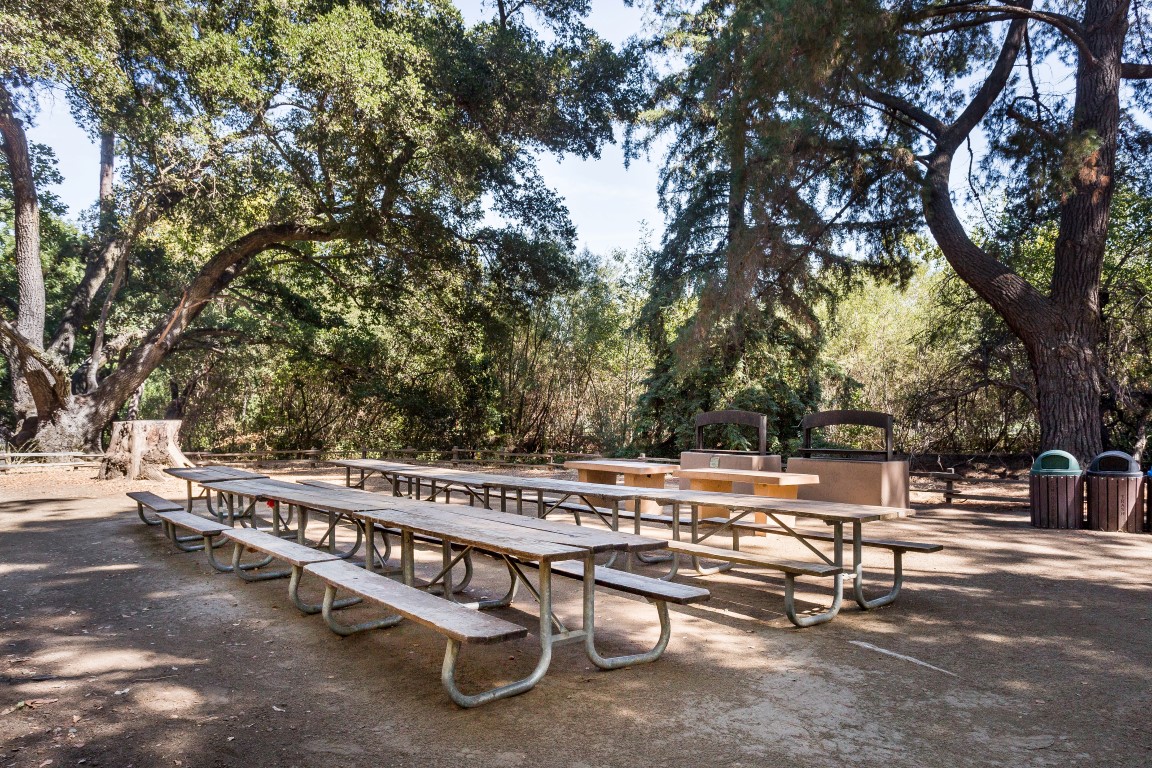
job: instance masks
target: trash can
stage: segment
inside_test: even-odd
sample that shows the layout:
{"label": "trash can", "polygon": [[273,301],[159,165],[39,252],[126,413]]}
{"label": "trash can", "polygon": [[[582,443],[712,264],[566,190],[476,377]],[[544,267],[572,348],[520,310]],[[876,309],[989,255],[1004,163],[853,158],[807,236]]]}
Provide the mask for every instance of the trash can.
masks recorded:
{"label": "trash can", "polygon": [[1064,451],[1055,450],[1042,453],[1035,461],[1031,469],[1030,480],[1031,523],[1034,527],[1076,529],[1083,527],[1083,481],[1079,464],[1075,457]]}
{"label": "trash can", "polygon": [[1118,451],[1107,451],[1097,456],[1090,464],[1086,473],[1087,513],[1087,527],[1093,530],[1138,533],[1144,531],[1144,507],[1142,495],[1143,475],[1139,463],[1128,454]]}
{"label": "trash can", "polygon": [[1146,515],[1144,523],[1144,530],[1147,532],[1152,532],[1152,469],[1149,469],[1145,482],[1145,490],[1147,498],[1147,506]]}

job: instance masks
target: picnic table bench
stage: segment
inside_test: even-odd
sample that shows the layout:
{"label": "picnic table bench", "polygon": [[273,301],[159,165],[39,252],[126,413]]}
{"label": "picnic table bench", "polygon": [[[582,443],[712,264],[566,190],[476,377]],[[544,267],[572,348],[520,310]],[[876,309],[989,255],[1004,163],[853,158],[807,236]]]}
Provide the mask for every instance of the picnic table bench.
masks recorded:
{"label": "picnic table bench", "polygon": [[[517,512],[524,513],[524,494],[533,494],[539,518],[557,510],[593,513],[612,530],[618,530],[621,519],[632,519],[634,533],[639,535],[641,521],[670,525],[673,539],[668,548],[673,555],[687,555],[698,575],[708,575],[729,569],[734,565],[769,568],[785,575],[785,613],[796,626],[808,626],[832,620],[842,604],[844,573],[852,573],[853,599],[865,611],[895,601],[903,586],[902,555],[906,552],[938,552],[938,545],[904,541],[905,547],[887,547],[895,556],[892,586],[885,594],[870,599],[864,592],[863,549],[881,546],[864,542],[862,524],[906,516],[912,512],[903,508],[814,501],[741,494],[603,485],[548,478],[530,478],[463,472],[366,459],[333,461],[365,471],[379,471],[393,478],[393,493],[398,494],[400,481],[417,475],[421,480],[451,480],[483,486],[485,507],[491,507],[491,492],[500,492],[500,508],[506,511],[509,494],[515,494]],[[739,552],[738,536],[731,549],[703,543],[705,539],[732,525],[741,525],[740,530],[791,536],[815,556],[815,563]],[[793,610],[794,601],[789,598],[796,576],[833,578],[832,604],[820,614],[801,616]],[[823,522],[833,528],[832,534],[798,531],[783,519],[784,515]],[[639,511],[643,501],[671,508],[671,514],[655,514]],[[681,529],[686,521],[691,529],[690,539],[683,544],[708,547],[707,551],[675,543],[682,541]],[[817,541],[834,545],[831,557],[811,544]],[[664,578],[670,580],[678,574],[678,557]],[[852,564],[845,566],[845,543],[851,544]],[[702,566],[702,559],[718,560],[724,564],[713,567]],[[715,516],[718,510],[730,516],[721,524]],[[609,501],[611,509],[596,506],[595,501]],[[692,511],[686,518],[681,509],[686,506]]]}
{"label": "picnic table bench", "polygon": [[[228,480],[251,479],[267,478],[268,476],[226,466],[209,465],[200,467],[181,467],[165,468],[165,472],[174,477],[185,480],[187,491],[186,511],[192,512],[194,500],[197,496],[203,496],[209,513],[222,520],[222,515],[212,504],[210,483]],[[200,494],[194,495],[193,484],[198,484],[201,489]]]}
{"label": "picnic table bench", "polygon": [[[325,581],[325,600],[318,606],[292,598],[302,610],[321,612],[334,632],[345,634],[392,625],[403,615],[441,632],[448,640],[442,681],[451,698],[462,706],[472,706],[524,692],[541,680],[550,663],[554,644],[582,637],[587,656],[600,667],[610,669],[656,660],[665,650],[671,630],[667,602],[686,604],[707,598],[707,591],[634,574],[612,573],[596,568],[592,558],[597,551],[651,551],[665,546],[664,540],[574,526],[483,509],[393,497],[350,488],[336,489],[264,479],[214,482],[213,487],[228,496],[261,499],[297,506],[303,516],[307,509],[337,511],[358,522],[367,540],[365,569],[266,532],[245,528],[229,529],[222,534],[237,543],[232,562],[239,575],[241,548],[253,549],[291,564],[294,589],[305,572]],[[510,605],[519,584],[527,587],[540,604],[540,657],[534,670],[524,679],[474,694],[461,692],[453,679],[460,646],[470,642],[495,642],[524,636],[521,629],[472,610]],[[648,651],[616,657],[601,656],[595,644],[595,588],[597,584],[646,598],[655,604],[662,630],[655,646]],[[451,574],[454,565],[474,550],[502,559],[509,574],[509,591],[501,598],[480,600],[466,607],[458,602]],[[567,561],[560,575],[583,580],[583,627],[569,630],[553,612],[551,596],[552,567]],[[382,606],[396,614],[356,625],[344,625],[331,616],[339,589]],[[401,544],[400,583],[374,573],[373,540],[379,527],[399,532]],[[441,543],[443,568],[430,580],[418,586],[415,577],[414,546],[417,536]],[[539,574],[535,584],[526,577],[526,567]],[[440,598],[429,593],[428,587],[440,587]]]}

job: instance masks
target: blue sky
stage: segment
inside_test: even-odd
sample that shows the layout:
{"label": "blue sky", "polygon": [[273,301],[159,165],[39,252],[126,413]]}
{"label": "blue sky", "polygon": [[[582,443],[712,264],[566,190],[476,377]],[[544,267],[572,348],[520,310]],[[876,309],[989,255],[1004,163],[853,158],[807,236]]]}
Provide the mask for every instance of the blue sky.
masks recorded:
{"label": "blue sky", "polygon": [[[650,239],[657,239],[663,227],[663,217],[657,206],[658,157],[633,161],[626,170],[620,145],[605,146],[600,159],[557,158],[548,154],[540,158],[541,173],[546,182],[564,197],[579,234],[580,245],[598,254],[606,254],[615,248],[631,249],[640,244],[643,223],[653,234]],[[70,217],[75,219],[96,200],[98,185],[98,149],[89,136],[75,124],[63,97],[47,96],[43,101],[37,123],[29,132],[30,140],[49,145],[55,150],[64,182],[52,189],[69,208]],[[644,19],[641,9],[626,7],[621,0],[592,0],[589,24],[606,39],[618,44],[642,30]],[[493,3],[479,0],[455,0],[466,20],[475,21],[490,15]]]}

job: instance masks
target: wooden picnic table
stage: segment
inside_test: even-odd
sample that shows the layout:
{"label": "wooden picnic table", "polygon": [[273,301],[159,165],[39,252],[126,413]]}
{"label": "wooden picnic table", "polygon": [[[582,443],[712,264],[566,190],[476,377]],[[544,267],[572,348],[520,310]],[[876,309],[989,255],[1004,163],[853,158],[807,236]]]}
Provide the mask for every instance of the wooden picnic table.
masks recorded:
{"label": "wooden picnic table", "polygon": [[[705,467],[705,468],[677,469],[674,475],[689,481],[691,490],[733,493],[735,484],[740,483],[753,485],[754,495],[781,498],[796,499],[799,486],[819,484],[820,479],[817,475],[770,471],[719,468]],[[713,507],[703,511],[704,516],[709,517],[728,514],[724,507]],[[758,523],[767,523],[767,516],[757,511],[753,516]]]}
{"label": "wooden picnic table", "polygon": [[690,490],[732,493],[733,483],[746,483],[754,485],[754,495],[795,499],[800,485],[819,484],[820,476],[808,474],[753,470],[713,468],[677,469],[673,472],[676,476],[690,480]]}
{"label": "wooden picnic table", "polygon": [[[767,520],[765,533],[782,533],[798,542],[822,564],[848,570],[853,574],[853,596],[862,607],[869,608],[893,602],[901,589],[902,573],[896,568],[893,588],[883,596],[869,599],[863,593],[864,569],[863,550],[866,543],[863,524],[912,515],[909,509],[706,491],[610,486],[547,478],[530,478],[480,473],[467,473],[381,461],[396,478],[418,473],[422,479],[446,481],[467,474],[469,483],[483,483],[485,507],[490,507],[489,491],[499,491],[501,510],[507,510],[509,493],[515,494],[517,512],[524,512],[524,494],[534,495],[539,517],[543,517],[573,497],[582,501],[611,529],[619,530],[621,504],[635,508],[640,501],[651,501],[671,509],[672,515],[661,517],[671,523],[673,540],[681,541],[681,507],[689,507],[691,533],[687,543],[699,544],[719,533],[755,532],[757,523],[750,524],[749,517]],[[702,566],[702,560],[748,560],[733,548],[709,547],[708,555],[691,557],[698,574],[705,575],[721,570]],[[830,539],[797,529],[786,516],[823,522],[833,530]],[[833,605],[838,606],[843,595],[843,578],[838,574],[833,581]],[[612,506],[607,515],[589,500],[600,496]],[[633,532],[639,535],[642,514],[633,513]],[[831,557],[814,545],[814,541],[832,545]],[[845,548],[851,549],[851,566],[846,565]],[[680,561],[676,557],[670,576],[675,574]],[[702,520],[714,521],[702,526]],[[722,523],[716,518],[727,517]]]}
{"label": "wooden picnic table", "polygon": [[[801,544],[826,564],[845,568],[845,529],[847,525],[852,560],[853,596],[862,608],[868,609],[894,602],[903,584],[898,558],[893,588],[881,597],[867,598],[863,590],[864,571],[863,552],[866,542],[863,531],[864,524],[912,516],[915,511],[904,508],[861,505],[839,502],[825,502],[751,495],[727,494],[705,491],[645,491],[644,498],[655,500],[672,507],[673,539],[680,540],[679,522],[681,507],[689,506],[691,523],[690,542],[696,545],[719,533],[732,533],[734,546],[740,529],[745,527],[743,520],[754,513],[762,513],[774,524],[772,532],[788,536]],[[796,528],[781,516],[787,516],[823,522],[833,529],[830,538],[819,532],[814,536]],[[708,518],[707,510],[716,506],[726,506],[730,514],[724,518]],[[812,540],[831,541],[834,553],[829,557],[813,545]],[[842,596],[842,578],[836,575],[834,583],[834,604],[838,604]],[[703,569],[695,556],[692,562],[699,573],[706,573],[715,569]],[[706,532],[701,531],[701,522],[709,521]],[[708,555],[709,559],[723,554],[713,552]]]}
{"label": "wooden picnic table", "polygon": [[[587,505],[588,511],[598,515],[613,529],[618,528],[618,514],[622,505],[638,503],[639,488],[626,486],[606,487],[600,484],[547,478],[532,478],[431,467],[424,467],[373,459],[331,460],[332,465],[344,467],[346,471],[346,483],[351,487],[363,487],[364,479],[376,473],[388,479],[395,496],[401,496],[401,484],[405,484],[409,494],[420,500],[424,480],[429,482],[431,490],[425,499],[434,500],[443,492],[447,502],[451,488],[466,491],[471,503],[478,503],[487,508],[492,508],[492,491],[499,492],[500,511],[509,512],[509,494],[513,495],[516,513],[524,513],[525,493],[535,497],[537,517],[543,518],[575,497]],[[354,469],[360,473],[359,483],[353,483],[351,473]],[[612,507],[611,517],[603,513],[602,507]]]}
{"label": "wooden picnic table", "polygon": [[211,489],[207,486],[211,483],[229,480],[254,479],[266,478],[268,476],[226,466],[216,466],[210,465],[199,467],[179,467],[167,468],[163,471],[170,475],[185,480],[187,489],[187,501],[186,510],[191,514],[194,498],[193,483],[201,485],[202,489],[200,495],[204,495],[209,513],[222,520],[222,515],[218,510],[213,508],[211,497]]}
{"label": "wooden picnic table", "polygon": [[[578,482],[611,485],[616,485],[619,475],[624,486],[658,488],[664,488],[667,476],[677,469],[676,465],[656,463],[637,460],[592,459],[590,460],[571,460],[564,463],[564,468],[577,470]],[[643,501],[639,503],[639,512],[647,514],[657,514],[659,505],[654,502]],[[589,497],[589,501],[598,506],[607,502],[606,498],[599,500],[595,497]]]}
{"label": "wooden picnic table", "polygon": [[[434,501],[439,494],[443,492],[445,501],[450,501],[452,490],[464,491],[472,502],[478,501],[477,490],[490,475],[453,469],[419,466],[389,461],[363,458],[331,460],[331,464],[345,468],[345,478],[347,487],[364,489],[366,480],[373,474],[379,474],[390,482],[394,496],[401,495],[400,484],[405,482],[407,495],[420,499],[423,491],[423,480],[428,479],[431,489],[427,499]],[[352,470],[358,471],[358,482],[352,482]]]}
{"label": "wooden picnic table", "polygon": [[[586,653],[595,664],[607,669],[653,660],[663,652],[670,632],[666,608],[659,606],[662,632],[656,647],[647,653],[611,658],[602,657],[595,647],[595,585],[599,579],[593,557],[596,552],[653,550],[667,546],[664,540],[606,531],[595,531],[553,521],[533,519],[486,510],[382,495],[357,489],[317,487],[268,479],[215,482],[212,487],[230,495],[346,515],[358,521],[367,539],[365,568],[375,569],[374,543],[377,527],[401,532],[401,578],[406,585],[415,586],[414,552],[417,536],[441,541],[443,568],[425,587],[439,585],[442,597],[455,601],[452,568],[475,549],[496,557],[505,563],[511,582],[503,597],[478,601],[477,608],[507,607],[514,600],[517,585],[525,584],[539,602],[540,661],[528,677],[500,689],[499,697],[531,688],[547,671],[555,644],[582,637]],[[568,629],[553,611],[551,582],[554,563],[573,560],[581,564],[576,571],[569,569],[565,575],[580,577],[583,583],[583,627],[577,630]],[[527,570],[538,570],[536,585],[528,578]],[[629,579],[629,574],[621,574],[616,580]]]}

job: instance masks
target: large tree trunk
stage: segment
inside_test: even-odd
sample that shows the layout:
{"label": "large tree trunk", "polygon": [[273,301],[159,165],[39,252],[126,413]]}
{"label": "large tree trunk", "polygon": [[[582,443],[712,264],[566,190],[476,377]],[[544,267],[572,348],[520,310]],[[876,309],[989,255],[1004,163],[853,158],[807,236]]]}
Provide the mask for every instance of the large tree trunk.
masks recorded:
{"label": "large tree trunk", "polygon": [[1099,293],[1111,202],[1115,185],[1115,163],[1119,125],[1119,88],[1122,70],[1122,50],[1127,28],[1128,0],[1095,0],[1087,4],[1083,21],[1084,36],[1093,61],[1080,52],[1073,125],[1064,151],[1071,191],[1062,201],[1052,283],[1047,296],[971,241],[956,215],[950,196],[949,179],[953,155],[1005,88],[1023,37],[1024,23],[1018,19],[1011,24],[997,65],[970,105],[952,126],[930,125],[939,142],[928,163],[925,215],[932,234],[958,275],[1000,314],[1025,345],[1037,383],[1041,449],[1065,449],[1087,462],[1103,449],[1101,389],[1098,366],[1098,347],[1100,339]]}
{"label": "large tree trunk", "polygon": [[1101,391],[1095,354],[1097,343],[1082,337],[1065,337],[1049,342],[1039,351],[1028,350],[1037,384],[1037,402],[1042,447],[1069,451],[1084,461],[1088,461],[1101,452],[1103,445],[1103,426],[1101,404]]}
{"label": "large tree trunk", "polygon": [[40,421],[32,444],[38,451],[53,452],[65,452],[74,451],[97,452],[101,450],[101,433],[108,418],[93,398],[86,395],[80,395],[69,398],[63,406],[54,410],[48,418]]}
{"label": "large tree trunk", "polygon": [[[38,346],[43,347],[46,315],[46,299],[43,269],[40,259],[40,222],[39,205],[28,145],[23,125],[17,116],[11,94],[0,84],[0,147],[5,157],[11,182],[14,212],[14,249],[18,286],[16,331]],[[36,407],[31,390],[23,376],[26,358],[13,348],[7,358],[13,385],[13,406],[19,426],[18,433],[26,433],[35,428]]]}
{"label": "large tree trunk", "polygon": [[158,420],[154,421],[136,421],[114,422],[111,439],[101,467],[100,479],[114,479],[125,478],[133,480],[144,479],[163,480],[167,477],[162,471],[169,467],[189,467],[194,465],[180,450],[178,438],[181,422],[174,420]]}

